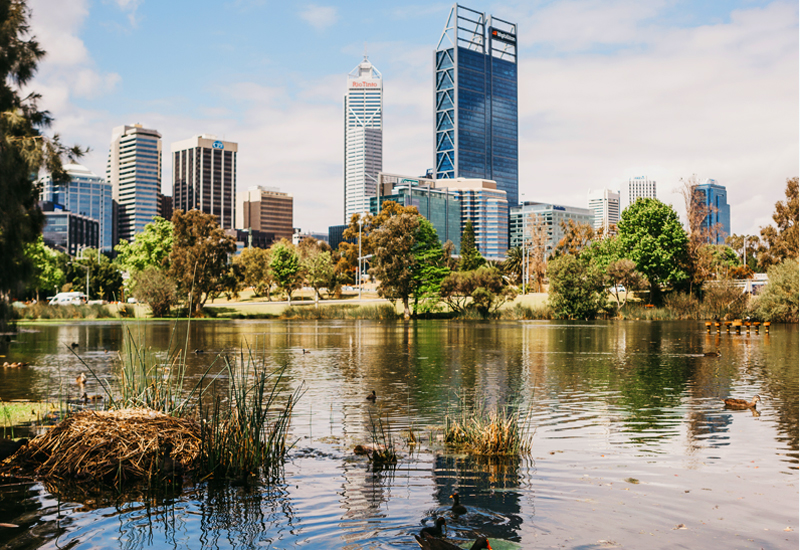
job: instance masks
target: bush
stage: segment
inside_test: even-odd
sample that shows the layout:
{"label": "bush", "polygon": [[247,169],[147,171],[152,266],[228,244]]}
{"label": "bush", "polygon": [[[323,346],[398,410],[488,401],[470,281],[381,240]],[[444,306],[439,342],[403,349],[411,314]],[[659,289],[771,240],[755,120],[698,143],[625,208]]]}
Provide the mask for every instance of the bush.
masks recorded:
{"label": "bush", "polygon": [[700,308],[700,301],[690,293],[678,292],[673,292],[664,297],[664,307],[673,315],[675,319],[695,319]]}
{"label": "bush", "polygon": [[551,261],[548,265],[548,275],[550,282],[550,293],[548,304],[552,309],[555,317],[573,319],[592,319],[607,306],[607,293],[604,282],[603,274],[587,261],[571,255],[565,255]]}
{"label": "bush", "polygon": [[769,282],[756,299],[753,309],[754,314],[765,321],[788,322],[798,322],[798,263],[796,259],[786,259],[781,263],[768,269]]}
{"label": "bush", "polygon": [[452,310],[462,315],[471,309],[476,311],[482,318],[495,314],[502,305],[516,296],[516,290],[506,284],[499,269],[491,266],[483,266],[472,271],[462,272],[453,272],[443,279],[441,283],[440,295]]}
{"label": "bush", "polygon": [[710,318],[722,320],[729,320],[746,317],[749,294],[743,293],[743,289],[737,286],[730,281],[722,280],[724,281],[710,282],[703,284],[703,299],[702,308],[705,314],[706,318]]}
{"label": "bush", "polygon": [[137,300],[150,306],[153,317],[165,317],[169,315],[171,307],[178,302],[177,286],[174,280],[167,275],[166,271],[155,267],[151,266],[137,273],[133,276],[135,284],[133,294]]}

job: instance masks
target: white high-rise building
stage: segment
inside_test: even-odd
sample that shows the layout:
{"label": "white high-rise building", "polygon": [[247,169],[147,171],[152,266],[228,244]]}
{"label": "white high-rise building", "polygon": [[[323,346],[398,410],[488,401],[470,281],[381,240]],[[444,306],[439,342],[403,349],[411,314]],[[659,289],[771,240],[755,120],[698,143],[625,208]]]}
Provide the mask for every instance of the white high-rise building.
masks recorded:
{"label": "white high-rise building", "polygon": [[616,226],[619,221],[620,213],[620,195],[619,190],[615,192],[609,189],[602,189],[600,190],[590,191],[588,195],[589,208],[593,213],[593,229],[598,230],[602,229],[604,237],[614,233],[614,231],[610,226]]}
{"label": "white high-rise building", "polygon": [[118,204],[118,240],[132,241],[135,235],[144,230],[144,226],[152,221],[158,213],[158,195],[161,191],[161,134],[155,130],[143,128],[140,124],[118,126],[113,129],[107,166],[106,181],[112,185],[113,198]]}
{"label": "white high-rise building", "polygon": [[650,180],[645,176],[640,176],[629,179],[628,186],[628,205],[633,204],[639,198],[649,198],[656,199],[656,183],[654,180]]}
{"label": "white high-rise building", "polygon": [[348,224],[353,213],[369,212],[369,200],[376,195],[378,173],[382,171],[382,116],[383,96],[382,77],[380,73],[368,60],[367,56],[347,77],[347,93],[345,97],[345,139],[344,162],[345,193],[344,206],[345,223]]}

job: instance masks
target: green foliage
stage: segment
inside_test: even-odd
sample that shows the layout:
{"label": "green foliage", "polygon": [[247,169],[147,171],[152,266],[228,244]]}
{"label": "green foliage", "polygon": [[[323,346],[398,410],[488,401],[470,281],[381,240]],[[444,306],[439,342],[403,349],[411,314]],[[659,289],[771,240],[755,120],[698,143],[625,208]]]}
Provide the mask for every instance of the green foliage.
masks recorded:
{"label": "green foliage", "polygon": [[291,301],[291,293],[300,286],[302,282],[300,263],[298,256],[292,244],[285,241],[280,241],[271,247],[270,252],[271,257],[270,264],[270,268],[276,284],[282,291],[286,293],[288,300]]}
{"label": "green foliage", "polygon": [[240,254],[233,259],[234,264],[239,266],[239,273],[244,286],[253,288],[254,292],[256,296],[265,296],[269,297],[272,284],[273,284],[273,276],[269,266],[270,262],[270,254],[268,250],[254,247],[244,248]]}
{"label": "green foliage", "polygon": [[413,267],[414,299],[414,314],[421,313],[428,313],[437,311],[440,298],[441,281],[450,273],[443,250],[435,229],[431,223],[424,218],[420,217],[419,226],[416,232],[413,248],[414,263]]}
{"label": "green foliage", "polygon": [[728,280],[722,280],[718,281],[709,281],[703,284],[702,290],[703,296],[703,301],[702,305],[705,317],[720,320],[731,320],[744,317],[746,315],[749,296],[742,291],[744,290]]}
{"label": "green foliage", "polygon": [[415,288],[415,260],[414,256],[415,236],[419,227],[421,217],[417,214],[402,213],[391,217],[372,233],[374,255],[370,272],[379,280],[378,291],[380,296],[392,301],[397,300],[402,301],[404,308],[404,319],[410,319],[409,299]]}
{"label": "green foliage", "polygon": [[564,255],[550,261],[548,265],[548,275],[550,282],[549,297],[548,302],[556,318],[579,319],[592,319],[607,306],[607,295],[603,273],[587,260],[570,255]]}
{"label": "green foliage", "polygon": [[28,283],[28,291],[36,295],[38,300],[41,292],[44,296],[56,294],[66,281],[64,271],[60,266],[66,262],[61,257],[65,255],[46,246],[41,234],[36,241],[27,245],[25,252],[28,259],[34,267],[32,276]]}
{"label": "green foliage", "polygon": [[338,283],[330,250],[324,251],[315,251],[309,254],[305,259],[301,261],[301,267],[305,274],[306,281],[315,290],[316,298],[321,299],[320,289],[327,287],[330,295],[331,288],[335,288]]}
{"label": "green foliage", "polygon": [[505,261],[503,263],[503,272],[516,284],[522,284],[523,264],[523,255],[520,247],[508,248]]}
{"label": "green foliage", "polygon": [[136,272],[133,276],[136,280],[133,292],[134,297],[140,302],[150,306],[153,317],[167,317],[172,306],[177,304],[179,300],[176,283],[168,276],[166,270],[160,269],[154,266],[149,266],[143,270]]}
{"label": "green foliage", "polygon": [[765,244],[759,250],[758,259],[759,265],[762,269],[779,263],[787,258],[798,258],[798,177],[787,179],[787,186],[785,192],[786,199],[784,203],[780,201],[776,203],[773,218],[775,226],[770,225],[761,229],[761,236]]}
{"label": "green foliage", "polygon": [[503,304],[517,296],[516,290],[506,285],[500,270],[494,266],[482,266],[475,270],[464,272],[452,272],[442,281],[440,294],[452,310],[462,314],[471,309],[476,311],[481,317],[485,318],[496,313]]}
{"label": "green foliage", "polygon": [[498,406],[494,411],[488,411],[481,406],[470,408],[465,405],[462,400],[460,411],[457,415],[449,415],[445,416],[444,439],[446,444],[456,449],[484,456],[513,456],[530,454],[532,447],[532,438],[525,428],[525,419],[521,419],[517,412],[504,409]]}
{"label": "green foliage", "polygon": [[135,235],[134,241],[130,243],[123,241],[114,248],[118,254],[115,261],[123,269],[131,272],[142,271],[148,267],[169,268],[169,258],[172,248],[174,239],[172,222],[156,215],[151,223],[147,224],[142,232]]}
{"label": "green foliage", "polygon": [[688,237],[681,224],[677,214],[672,207],[654,199],[640,199],[623,211],[618,226],[618,237],[621,255],[634,261],[639,272],[643,273],[650,283],[652,292],[658,293],[661,285],[674,285],[688,281],[688,275],[685,269],[688,259],[687,253]]}
{"label": "green foliage", "polygon": [[787,322],[798,323],[798,280],[799,276],[797,260],[787,258],[777,265],[770,267],[768,271],[769,282],[756,299],[754,310],[758,317],[766,321]]}
{"label": "green foliage", "polygon": [[229,287],[231,277],[229,276],[228,255],[235,253],[236,245],[233,239],[224,232],[213,215],[194,210],[187,212],[176,210],[173,217],[173,244],[169,259],[170,265],[168,273],[177,284],[179,295],[188,297],[195,315],[200,313],[208,298],[226,291]]}
{"label": "green foliage", "polygon": [[314,319],[312,320],[329,319],[396,320],[399,316],[393,304],[383,304],[367,306],[345,305],[330,305],[317,307],[307,306],[292,306],[284,309],[280,316],[283,319]]}
{"label": "green foliage", "polygon": [[87,270],[89,274],[89,288],[88,299],[100,299],[110,301],[119,298],[123,283],[122,275],[117,266],[106,256],[95,249],[87,249],[82,252],[81,258],[76,257],[65,265],[65,277],[67,282],[72,284],[72,289],[85,291]]}
{"label": "green foliage", "polygon": [[472,221],[468,219],[466,223],[461,237],[460,252],[461,259],[459,263],[459,271],[472,271],[483,265],[485,261],[475,245],[475,235]]}

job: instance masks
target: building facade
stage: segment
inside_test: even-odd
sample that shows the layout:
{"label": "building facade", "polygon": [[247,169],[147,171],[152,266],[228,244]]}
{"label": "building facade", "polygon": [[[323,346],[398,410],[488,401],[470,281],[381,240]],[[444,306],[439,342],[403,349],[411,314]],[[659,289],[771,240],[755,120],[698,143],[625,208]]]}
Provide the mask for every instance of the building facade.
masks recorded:
{"label": "building facade", "polygon": [[70,178],[70,182],[60,183],[54,182],[50,174],[45,174],[38,182],[41,187],[41,197],[43,201],[54,203],[62,206],[64,210],[96,220],[99,225],[99,234],[98,241],[100,251],[109,254],[113,252],[114,240],[113,190],[110,184],[80,164],[65,164],[64,169]]}
{"label": "building facade", "polygon": [[[370,213],[374,215],[378,214],[384,202],[391,201],[403,206],[414,206],[422,217],[430,222],[436,231],[439,240],[443,243],[449,240],[455,245],[455,254],[460,250],[461,230],[461,203],[458,193],[447,188],[437,187],[433,180],[418,179],[409,177],[381,174],[378,180],[382,183],[381,187],[385,190],[392,178],[397,181],[388,193],[370,200]],[[438,183],[446,185],[449,180],[443,180]]]}
{"label": "building facade", "polygon": [[640,176],[638,177],[630,178],[628,184],[628,205],[630,205],[640,198],[648,198],[657,199],[656,192],[656,181],[650,180],[645,176]]}
{"label": "building facade", "polygon": [[159,193],[158,200],[158,215],[166,220],[171,220],[173,213],[173,208],[172,197],[170,196]]}
{"label": "building facade", "polygon": [[352,215],[368,211],[370,198],[376,195],[378,173],[382,170],[383,96],[382,75],[369,61],[365,55],[364,60],[347,76],[347,91],[344,100],[344,221],[348,224]]}
{"label": "building facade", "polygon": [[118,240],[132,241],[135,235],[144,230],[144,226],[158,214],[158,194],[161,190],[161,134],[155,130],[143,128],[140,124],[118,126],[113,129],[107,165],[106,180],[112,187],[112,196],[118,207],[117,236]]}
{"label": "building facade", "polygon": [[64,210],[61,205],[48,201],[39,203],[45,216],[45,225],[43,229],[43,241],[49,247],[74,256],[86,248],[99,248],[99,239],[100,225],[98,221],[89,217]]}
{"label": "building facade", "polygon": [[436,180],[459,178],[494,180],[497,184],[497,189],[505,192],[509,205],[517,205],[519,196],[518,159],[518,105],[517,28],[515,24],[455,4],[451,9],[446,25],[434,53],[435,76],[434,81],[435,106],[434,119],[434,172]]}
{"label": "building facade", "polygon": [[461,230],[462,234],[468,220],[472,221],[475,237],[475,244],[481,254],[487,259],[502,261],[508,249],[509,229],[509,205],[505,191],[500,190],[495,182],[488,180],[460,178],[452,180],[437,180],[436,184],[437,188],[454,192],[461,205]]}
{"label": "building facade", "polygon": [[254,186],[245,191],[237,193],[237,211],[236,228],[241,229],[251,229],[276,235],[277,240],[283,238],[291,240],[294,232],[293,223],[293,196],[276,188],[261,186]]}
{"label": "building facade", "polygon": [[605,237],[615,233],[615,228],[619,221],[620,213],[620,193],[607,189],[602,189],[589,192],[588,197],[589,208],[593,214],[593,221],[592,225],[595,230],[602,230]]}
{"label": "building facade", "polygon": [[187,211],[194,209],[216,216],[220,226],[224,229],[233,229],[235,221],[236,174],[238,143],[220,140],[212,135],[204,134],[171,144],[171,150],[173,161],[173,209]]}
{"label": "building facade", "polygon": [[727,192],[726,188],[713,179],[707,179],[704,183],[697,185],[694,189],[702,194],[704,204],[709,208],[709,213],[703,221],[701,227],[709,232],[711,244],[724,244],[726,237],[731,234],[730,217],[730,207],[727,201]]}
{"label": "building facade", "polygon": [[522,246],[523,236],[527,236],[529,243],[532,230],[532,224],[541,221],[546,227],[548,238],[546,246],[546,255],[550,255],[564,235],[564,231],[561,224],[566,223],[570,220],[583,225],[592,225],[594,221],[594,214],[592,210],[583,208],[528,201],[510,209],[509,222],[510,248]]}

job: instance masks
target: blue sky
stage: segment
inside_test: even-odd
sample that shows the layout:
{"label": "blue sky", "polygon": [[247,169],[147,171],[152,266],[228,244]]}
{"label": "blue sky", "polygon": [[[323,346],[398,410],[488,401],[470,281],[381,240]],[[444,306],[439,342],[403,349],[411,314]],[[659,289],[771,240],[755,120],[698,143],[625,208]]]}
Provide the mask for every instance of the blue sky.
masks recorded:
{"label": "blue sky", "polygon": [[[432,164],[432,55],[451,3],[350,2],[282,3],[267,0],[171,1],[138,0],[31,0],[33,31],[49,53],[32,87],[44,95],[44,104],[56,118],[55,128],[66,141],[92,147],[83,164],[103,175],[112,127],[137,122],[160,131],[164,140],[163,187],[172,190],[169,144],[203,132],[239,142],[239,189],[258,184],[276,186],[295,195],[295,226],[317,232],[342,222],[342,102],[347,74],[360,60],[365,47],[385,79],[384,171],[418,175]],[[589,188],[621,189],[630,177],[645,175],[657,181],[660,198],[684,212],[675,190],[681,177],[713,178],[728,188],[734,233],[755,233],[770,221],[775,202],[782,199],[786,178],[798,175],[798,2],[738,1],[701,2],[613,0],[571,0],[542,2],[475,2],[464,5],[520,24],[520,189],[526,199],[585,207]]]}

